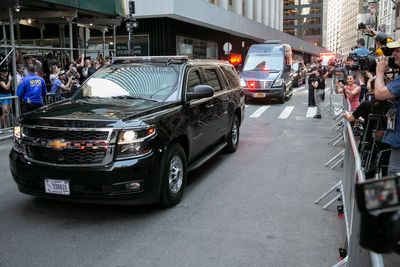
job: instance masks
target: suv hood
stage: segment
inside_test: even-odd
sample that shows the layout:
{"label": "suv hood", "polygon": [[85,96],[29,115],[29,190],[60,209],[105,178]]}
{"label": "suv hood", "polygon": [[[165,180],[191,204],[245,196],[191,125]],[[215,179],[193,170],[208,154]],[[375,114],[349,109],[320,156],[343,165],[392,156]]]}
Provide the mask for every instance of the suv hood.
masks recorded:
{"label": "suv hood", "polygon": [[[37,124],[39,119],[41,125],[58,126],[66,126],[70,124],[69,122],[74,121],[74,125],[84,127],[90,121],[90,125],[94,126],[94,121],[97,127],[105,126],[120,121],[132,120],[152,113],[158,112],[172,106],[173,107],[176,103],[155,102],[146,100],[134,99],[125,100],[117,99],[79,99],[77,100],[68,100],[44,107],[22,117],[22,122],[30,124],[31,121]],[[82,122],[77,125],[77,121]]]}
{"label": "suv hood", "polygon": [[270,80],[272,81],[278,78],[280,78],[281,74],[281,71],[277,72],[263,71],[243,71],[241,75],[242,78],[246,80]]}

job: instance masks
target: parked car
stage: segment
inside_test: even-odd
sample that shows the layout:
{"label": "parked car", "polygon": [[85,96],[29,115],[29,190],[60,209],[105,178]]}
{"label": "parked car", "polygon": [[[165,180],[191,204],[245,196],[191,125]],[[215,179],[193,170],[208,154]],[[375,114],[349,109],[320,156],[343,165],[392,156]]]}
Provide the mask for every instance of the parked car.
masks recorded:
{"label": "parked car", "polygon": [[71,98],[23,115],[14,131],[14,145],[9,155],[11,172],[19,190],[24,193],[44,198],[82,202],[129,204],[141,204],[157,202],[165,206],[172,206],[181,200],[184,190],[188,171],[195,169],[221,150],[231,153],[236,151],[239,141],[239,129],[244,117],[244,94],[240,85],[240,80],[233,66],[227,62],[206,60],[190,60],[186,57],[128,57],[118,59],[111,65],[103,68],[91,76]]}
{"label": "parked car", "polygon": [[281,43],[280,41],[269,41],[262,44],[254,44],[249,48],[241,75],[241,84],[246,96],[246,100],[257,99],[278,99],[280,103],[284,103],[286,99],[292,95],[293,81],[291,68],[292,60],[292,51],[290,45]]}
{"label": "parked car", "polygon": [[300,62],[293,62],[292,67],[293,75],[293,79],[294,87],[297,87],[301,85],[306,83],[307,75],[307,69],[304,63],[299,61]]}

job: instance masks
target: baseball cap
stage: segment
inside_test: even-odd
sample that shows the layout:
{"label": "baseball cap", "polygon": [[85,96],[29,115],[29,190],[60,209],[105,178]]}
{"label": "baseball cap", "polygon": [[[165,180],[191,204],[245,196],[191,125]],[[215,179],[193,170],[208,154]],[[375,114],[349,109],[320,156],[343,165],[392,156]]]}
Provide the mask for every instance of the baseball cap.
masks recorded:
{"label": "baseball cap", "polygon": [[399,48],[400,46],[400,38],[399,40],[391,42],[389,42],[387,43],[387,47],[390,48],[394,49],[395,48]]}
{"label": "baseball cap", "polygon": [[380,42],[386,42],[387,38],[387,35],[386,34],[382,32],[378,32],[375,37],[376,40]]}

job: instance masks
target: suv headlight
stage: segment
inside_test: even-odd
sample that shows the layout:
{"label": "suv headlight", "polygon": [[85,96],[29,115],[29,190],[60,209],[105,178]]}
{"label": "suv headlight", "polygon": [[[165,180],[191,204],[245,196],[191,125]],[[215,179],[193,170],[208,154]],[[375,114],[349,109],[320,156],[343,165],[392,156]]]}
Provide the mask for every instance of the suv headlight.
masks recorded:
{"label": "suv headlight", "polygon": [[274,82],[273,87],[279,87],[283,85],[283,79],[278,79]]}
{"label": "suv headlight", "polygon": [[22,126],[18,125],[16,125],[13,130],[14,139],[13,146],[13,150],[14,150],[21,153],[23,152],[22,147],[22,133],[23,129]]}
{"label": "suv headlight", "polygon": [[117,149],[117,157],[116,155],[117,160],[125,159],[144,155],[150,153],[151,149],[146,148],[147,141],[157,133],[154,127],[149,127],[147,128],[124,129],[119,135]]}
{"label": "suv headlight", "polygon": [[20,125],[16,125],[18,126],[15,126],[13,130],[14,138],[17,139],[21,139],[22,137],[22,127]]}

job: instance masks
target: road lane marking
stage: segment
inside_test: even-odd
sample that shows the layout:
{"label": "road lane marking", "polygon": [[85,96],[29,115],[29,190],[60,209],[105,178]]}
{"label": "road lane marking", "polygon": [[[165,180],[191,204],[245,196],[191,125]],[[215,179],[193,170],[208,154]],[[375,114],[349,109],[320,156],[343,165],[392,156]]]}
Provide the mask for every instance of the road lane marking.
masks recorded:
{"label": "road lane marking", "polygon": [[250,115],[250,118],[257,118],[261,116],[270,106],[271,105],[266,105],[268,106],[265,106],[258,108],[255,112]]}
{"label": "road lane marking", "polygon": [[318,108],[314,107],[308,107],[307,113],[306,116],[308,118],[314,117],[312,116],[316,115],[316,109]]}
{"label": "road lane marking", "polygon": [[287,119],[290,115],[294,108],[294,106],[288,106],[284,108],[284,109],[278,117],[278,119]]}

